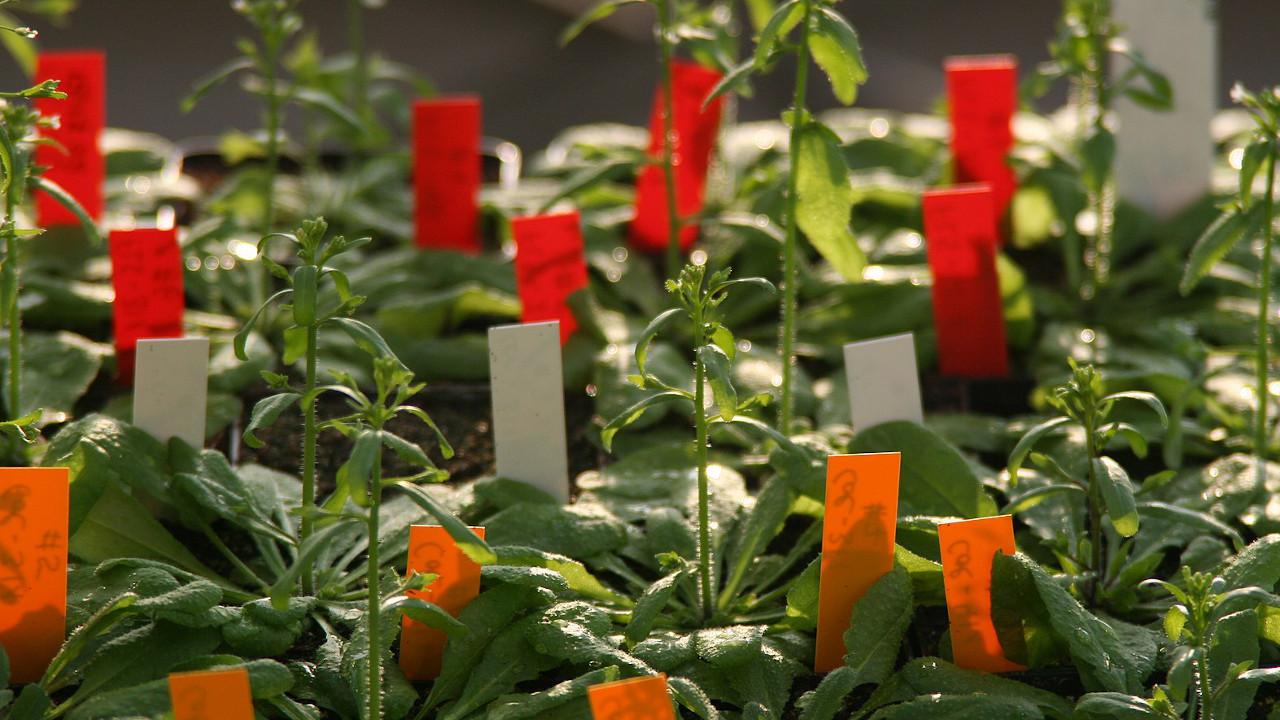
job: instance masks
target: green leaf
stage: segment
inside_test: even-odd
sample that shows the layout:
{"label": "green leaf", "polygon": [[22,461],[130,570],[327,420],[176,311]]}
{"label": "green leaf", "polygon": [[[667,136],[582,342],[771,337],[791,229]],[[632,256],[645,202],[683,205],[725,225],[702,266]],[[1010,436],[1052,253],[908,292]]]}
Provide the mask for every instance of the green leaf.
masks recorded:
{"label": "green leaf", "polygon": [[1167,413],[1159,397],[1152,393],[1136,391],[1114,393],[1106,396],[1102,399],[1102,403],[1109,403],[1121,400],[1127,400],[1139,402],[1149,407],[1160,419],[1162,426],[1167,427],[1169,422]]}
{"label": "green leaf", "polygon": [[971,518],[995,515],[995,504],[985,493],[981,481],[959,451],[934,432],[912,422],[894,421],[873,427],[856,434],[850,442],[848,452],[853,453],[898,451],[902,453],[900,485],[899,514]]}
{"label": "green leaf", "polygon": [[101,245],[103,240],[97,227],[96,221],[92,218],[75,197],[71,195],[68,191],[46,176],[34,176],[29,181],[34,189],[41,190],[78,219],[86,236],[91,243]]}
{"label": "green leaf", "polygon": [[678,588],[678,583],[686,573],[683,569],[665,576],[652,584],[645,590],[637,601],[630,620],[625,629],[625,637],[632,646],[639,643],[648,636],[656,619],[664,611],[669,600]]}
{"label": "green leaf", "polygon": [[1152,720],[1166,717],[1153,710],[1150,704],[1143,698],[1116,692],[1103,692],[1101,693],[1090,693],[1083,696],[1077,705],[1073,720]]}
{"label": "green leaf", "polygon": [[1245,234],[1257,226],[1259,218],[1259,206],[1255,206],[1247,212],[1239,209],[1232,209],[1222,215],[1209,226],[1197,241],[1191,251],[1187,266],[1179,286],[1180,293],[1187,296],[1209,272]]}
{"label": "green leaf", "polygon": [[1261,169],[1265,160],[1276,152],[1276,146],[1274,138],[1263,141],[1255,141],[1248,144],[1244,149],[1239,177],[1239,200],[1242,210],[1249,211],[1253,196],[1253,187],[1256,176]]}
{"label": "green leaf", "polygon": [[314,265],[302,265],[295,268],[291,275],[291,284],[294,291],[291,304],[294,323],[300,328],[306,328],[315,324],[317,317],[316,309],[317,303],[319,268]]}
{"label": "green leaf", "polygon": [[106,692],[163,677],[176,665],[210,653],[216,648],[220,640],[220,634],[215,629],[195,629],[163,622],[139,626],[116,638],[96,651],[82,670],[82,681],[72,697],[67,703],[71,705]]}
{"label": "green leaf", "polygon": [[820,558],[815,558],[795,580],[787,594],[787,607],[786,612],[790,625],[798,629],[816,629],[817,624],[820,580]]}
{"label": "green leaf", "polygon": [[1087,189],[1095,193],[1101,193],[1104,185],[1111,178],[1116,154],[1116,136],[1109,130],[1099,125],[1093,125],[1091,134],[1081,143],[1080,156],[1082,164],[1082,179]]}
{"label": "green leaf", "polygon": [[1120,465],[1110,458],[1105,456],[1094,460],[1095,473],[1101,485],[1100,489],[1108,515],[1108,519],[1116,532],[1125,537],[1131,537],[1138,532],[1139,519],[1135,503],[1133,488],[1127,472]]}
{"label": "green leaf", "polygon": [[1007,467],[1012,481],[1016,482],[1019,470],[1028,455],[1037,443],[1051,432],[1070,423],[1071,419],[1065,416],[1054,418],[1044,422],[1028,430],[1018,442],[1011,453]]}
{"label": "green leaf", "polygon": [[1215,700],[1213,717],[1222,720],[1244,720],[1252,706],[1260,681],[1251,679],[1237,680],[1226,687],[1227,680],[1234,677],[1233,668],[1239,663],[1247,663],[1251,666],[1257,666],[1260,656],[1260,648],[1258,638],[1258,617],[1253,609],[1233,613],[1222,618],[1216,624],[1208,651],[1208,662],[1211,688],[1220,689],[1221,693]]}
{"label": "green leaf", "polygon": [[559,39],[559,44],[563,46],[569,43],[590,25],[608,17],[623,6],[649,1],[647,0],[603,0],[596,5],[582,14],[570,25],[563,31]]}
{"label": "green leaf", "polygon": [[[1029,703],[1045,715],[1064,720],[1071,717],[1071,705],[1066,699],[1057,694],[992,674],[960,668],[951,663],[931,657],[908,660],[902,669],[882,687],[876,696],[891,701],[905,701],[921,696],[945,697],[956,695],[970,695],[981,698],[1011,700]],[[992,713],[987,718],[1004,720],[1005,716]]]}
{"label": "green leaf", "polygon": [[696,356],[703,366],[722,419],[731,420],[737,415],[738,397],[731,378],[732,367],[729,359],[722,349],[714,345],[705,345],[697,349]]}
{"label": "green leaf", "polygon": [[680,704],[691,711],[704,720],[720,720],[720,714],[701,687],[688,678],[678,676],[668,677],[668,691]]}
{"label": "green leaf", "polygon": [[253,69],[254,62],[252,58],[246,57],[239,57],[221,66],[198,81],[189,95],[181,101],[181,108],[184,113],[191,111],[195,105],[204,95],[236,73],[245,70]]}
{"label": "green leaf", "polygon": [[809,36],[810,50],[816,63],[822,68],[829,78],[836,98],[845,105],[851,105],[856,101],[858,86],[866,82],[868,75],[863,59],[860,43],[855,30],[842,15],[827,7],[818,7],[815,31]]}
{"label": "green leaf", "polygon": [[714,100],[730,92],[735,92],[745,97],[749,97],[753,94],[747,80],[756,70],[753,59],[748,59],[734,66],[724,76],[712,89],[703,102],[704,111]]}
{"label": "green leaf", "polygon": [[485,540],[480,538],[438,501],[419,486],[405,481],[394,483],[408,498],[435,518],[465,554],[472,560],[481,565],[492,564],[498,560],[493,550]]}
{"label": "green leaf", "polygon": [[341,465],[336,474],[336,482],[340,491],[344,491],[361,506],[368,507],[371,492],[380,492],[379,488],[369,488],[369,482],[376,464],[381,460],[382,444],[379,431],[368,429],[359,431],[347,460]]}
{"label": "green leaf", "polygon": [[527,720],[541,717],[545,714],[560,707],[574,699],[586,697],[588,687],[617,680],[619,675],[617,666],[609,666],[604,668],[590,671],[576,678],[562,682],[547,690],[528,694],[517,694],[499,697],[486,711],[485,716],[486,720]]}
{"label": "green leaf", "polygon": [[1280,579],[1280,534],[1272,534],[1256,540],[1234,556],[1221,573],[1227,589],[1231,589],[1255,586],[1268,590],[1273,590]]}
{"label": "green leaf", "polygon": [[869,720],[990,720],[995,717],[1004,720],[1042,720],[1043,715],[1033,702],[1015,697],[989,697],[980,693],[919,698],[878,710]]}
{"label": "green leaf", "polygon": [[281,609],[287,608],[304,568],[312,567],[317,557],[328,548],[333,538],[341,536],[357,521],[344,519],[336,522],[311,535],[299,550],[297,557],[287,571],[281,574],[268,593],[274,607]]}
{"label": "green leaf", "polygon": [[645,397],[611,420],[601,431],[601,441],[606,450],[611,450],[613,439],[617,432],[639,419],[651,407],[679,400],[688,401],[687,397],[679,392],[671,391],[664,391]]}
{"label": "green leaf", "polygon": [[618,648],[608,639],[597,634],[583,624],[567,620],[546,618],[531,624],[524,636],[539,653],[580,665],[619,665],[630,675],[652,674],[654,670],[641,660]]}
{"label": "green leaf", "polygon": [[373,358],[384,357],[400,362],[398,358],[378,332],[367,324],[351,318],[335,317],[327,321],[326,325],[330,323],[336,324],[341,329],[363,350]]}
{"label": "green leaf", "polygon": [[761,31],[757,41],[753,56],[753,67],[757,70],[761,70],[766,66],[773,51],[779,42],[785,40],[786,36],[795,28],[804,17],[806,3],[799,0],[787,0],[789,1],[777,7]]}
{"label": "green leaf", "polygon": [[798,134],[797,158],[800,166],[791,169],[797,174],[796,223],[820,254],[846,279],[855,282],[860,281],[866,258],[849,228],[854,195],[846,163],[841,152],[828,142],[827,135],[813,122],[801,128]]}
{"label": "green leaf", "polygon": [[331,93],[316,88],[295,86],[291,94],[293,99],[303,105],[319,110],[341,123],[346,125],[350,130],[361,133],[368,133],[369,129],[364,124],[356,113],[344,105]]}
{"label": "green leaf", "polygon": [[1205,513],[1158,501],[1144,501],[1138,504],[1139,510],[1144,514],[1184,524],[1224,535],[1231,540],[1237,551],[1244,548],[1245,544],[1239,532],[1229,525]]}
{"label": "green leaf", "polygon": [[914,608],[911,580],[906,569],[898,566],[875,582],[854,606],[851,622],[843,637],[847,652],[844,658],[844,663],[855,671],[852,681],[854,687],[864,684],[879,684],[884,682],[892,672],[899,655],[903,638],[913,616]]}
{"label": "green leaf", "polygon": [[382,612],[395,612],[430,627],[444,631],[450,639],[456,639],[465,635],[467,631],[466,626],[440,607],[419,598],[413,598],[402,595],[397,595],[384,601],[381,607]]}
{"label": "green leaf", "polygon": [[456,702],[439,714],[439,720],[460,720],[467,717],[487,703],[504,694],[514,691],[519,683],[536,678],[546,666],[555,665],[546,655],[539,652],[526,638],[528,623],[520,622],[505,628],[498,633],[484,650],[475,666],[468,675],[461,694]]}
{"label": "green leaf", "polygon": [[1064,642],[1086,689],[1092,691],[1134,692],[1140,687],[1142,678],[1134,658],[1128,655],[1116,633],[1111,627],[1085,609],[1064,587],[1060,585],[1035,561],[1021,554],[1009,556],[996,554],[993,567],[993,582],[1023,584],[1035,596],[1026,600],[1034,605],[1025,608],[1030,613],[1042,608],[1043,614],[1056,636]]}
{"label": "green leaf", "polygon": [[246,444],[253,448],[262,448],[264,444],[254,433],[258,429],[269,426],[275,422],[282,412],[296,404],[303,397],[298,393],[289,392],[269,396],[258,401],[254,407],[249,421],[244,430],[243,437]]}
{"label": "green leaf", "polygon": [[858,684],[859,671],[847,665],[836,668],[824,676],[817,688],[804,694],[797,704],[803,709],[800,715],[800,720],[833,720],[844,707],[846,698]]}
{"label": "green leaf", "polygon": [[284,289],[275,293],[257,308],[236,334],[233,341],[236,357],[242,361],[249,360],[246,350],[248,339],[261,315],[277,300],[292,293],[292,289]]}
{"label": "green leaf", "polygon": [[[74,414],[74,409],[99,374],[107,348],[73,333],[63,331],[58,333],[28,332],[23,334],[20,375],[22,408],[14,415],[27,414],[38,407],[41,411],[38,418]],[[7,342],[4,347],[0,347],[0,370],[7,376],[9,360]],[[7,404],[7,382],[2,389]]]}
{"label": "green leaf", "polygon": [[671,308],[659,314],[646,326],[636,344],[635,355],[638,370],[641,375],[647,374],[646,365],[649,347],[661,329],[673,319],[683,314],[683,308]]}
{"label": "green leaf", "polygon": [[565,506],[540,504],[518,504],[501,511],[486,521],[486,540],[492,545],[520,545],[573,558],[584,559],[620,550],[627,544],[628,526],[598,506]]}

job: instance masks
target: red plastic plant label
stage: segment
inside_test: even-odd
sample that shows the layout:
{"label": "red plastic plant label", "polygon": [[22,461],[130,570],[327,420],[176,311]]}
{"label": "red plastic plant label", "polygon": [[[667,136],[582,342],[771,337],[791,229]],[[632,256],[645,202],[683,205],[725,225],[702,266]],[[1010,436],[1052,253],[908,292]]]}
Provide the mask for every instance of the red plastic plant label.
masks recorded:
{"label": "red plastic plant label", "polygon": [[932,297],[940,370],[943,375],[967,377],[1005,377],[1009,371],[1003,311],[996,267],[997,234],[991,209],[992,193],[986,185],[969,185],[924,192],[923,215],[928,261],[933,273]]}
{"label": "red plastic plant label", "polygon": [[588,277],[583,252],[583,240],[578,212],[513,219],[511,225],[516,246],[515,269],[518,290],[522,305],[522,322],[529,323],[559,320],[560,338],[562,346],[577,327],[576,321],[566,302],[572,293],[588,285]]}
{"label": "red plastic plant label", "polygon": [[901,454],[895,452],[828,456],[826,502],[820,572],[819,614],[815,655],[815,672],[827,672],[841,666],[846,652],[842,636],[849,627],[854,605],[879,578],[893,570]]}
{"label": "red plastic plant label", "polygon": [[422,249],[445,249],[474,253],[480,251],[478,197],[481,179],[481,160],[479,155],[481,126],[481,102],[476,96],[457,97],[415,101],[413,105],[413,172],[415,231],[415,244]]}
{"label": "red plastic plant label", "polygon": [[667,689],[666,674],[661,674],[631,678],[590,686],[587,691],[593,720],[675,720],[676,716]]}
{"label": "red plastic plant label", "polygon": [[175,673],[168,675],[169,692],[174,712],[174,720],[251,720],[255,717],[252,699],[249,674],[246,668],[239,667],[222,670]]}
{"label": "red plastic plant label", "polygon": [[65,468],[0,468],[0,643],[8,654],[13,684],[38,682],[65,638],[67,582],[67,543],[69,503],[69,470]]}
{"label": "red plastic plant label", "polygon": [[1010,672],[1027,669],[1007,659],[991,617],[991,574],[994,555],[999,552],[1010,556],[1016,552],[1011,515],[991,517],[938,524],[945,592],[947,602],[954,661],[959,667],[990,672]]}
{"label": "red plastic plant label", "polygon": [[952,129],[951,145],[956,183],[988,183],[994,194],[993,212],[998,228],[1017,186],[1016,176],[1006,160],[1013,147],[1014,139],[1011,125],[1017,101],[1018,65],[1015,57],[1007,55],[992,56],[965,56],[948,58],[945,64]]}
{"label": "red plastic plant label", "polygon": [[[673,134],[672,138],[677,207],[680,218],[689,218],[701,212],[711,154],[719,127],[722,109],[722,98],[718,98],[703,109],[704,100],[721,80],[720,74],[693,63],[672,61],[673,99]],[[647,154],[651,162],[642,168],[636,181],[636,216],[628,232],[633,247],[650,252],[664,252],[669,244],[667,189],[663,165],[663,116],[665,106],[661,87],[657,92],[650,122],[650,143]],[[685,222],[679,232],[679,246],[686,250],[697,239],[698,227]]]}
{"label": "red plastic plant label", "polygon": [[126,384],[132,381],[137,341],[141,339],[179,338],[183,336],[184,289],[182,261],[175,229],[139,229],[127,231],[111,231],[109,243],[115,299],[113,303],[113,320],[117,358],[117,378]]}
{"label": "red plastic plant label", "polygon": [[[434,604],[455,617],[479,594],[481,566],[465,555],[443,527],[412,525],[410,531],[407,571],[437,575],[437,579],[421,591],[413,591],[408,594]],[[399,664],[409,680],[430,680],[439,676],[447,636],[444,632],[407,618],[403,619]],[[471,527],[482,540],[485,534],[484,527]]]}
{"label": "red plastic plant label", "polygon": [[[59,90],[68,94],[66,99],[36,98],[35,107],[45,117],[58,116],[57,126],[41,129],[41,137],[56,142],[37,146],[35,157],[37,164],[48,168],[44,176],[64,189],[80,203],[92,219],[100,219],[103,209],[103,188],[105,177],[105,161],[100,148],[99,139],[105,123],[106,107],[105,80],[105,55],[100,52],[48,52],[38,57],[35,81],[60,80]],[[79,225],[81,220],[46,193],[40,193],[37,199],[38,224],[44,227]]]}

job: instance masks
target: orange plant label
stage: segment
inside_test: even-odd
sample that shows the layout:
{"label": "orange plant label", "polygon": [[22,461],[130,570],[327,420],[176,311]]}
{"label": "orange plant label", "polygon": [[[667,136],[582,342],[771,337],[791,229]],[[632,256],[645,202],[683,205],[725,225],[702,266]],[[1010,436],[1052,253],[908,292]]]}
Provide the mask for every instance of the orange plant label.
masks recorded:
{"label": "orange plant label", "polygon": [[481,160],[479,155],[481,128],[481,104],[478,97],[464,96],[416,101],[413,106],[413,173],[415,228],[415,243],[419,248],[446,249],[475,253],[480,251],[478,195],[481,181]]}
{"label": "orange plant label", "polygon": [[176,229],[139,229],[128,231],[111,231],[109,238],[109,249],[112,265],[112,279],[115,296],[113,304],[113,324],[117,354],[117,376],[121,383],[132,383],[137,342],[142,339],[167,339],[183,337],[183,315],[185,307],[183,269]]}
{"label": "orange plant label", "polygon": [[[410,529],[410,536],[407,571],[438,575],[437,579],[423,590],[410,592],[410,596],[419,598],[436,605],[455,617],[479,594],[481,566],[466,556],[443,527],[414,525]],[[444,632],[405,617],[403,621],[400,652],[400,666],[410,680],[429,680],[439,676],[447,636]],[[486,530],[481,527],[471,527],[482,540]]]}
{"label": "orange plant label", "polygon": [[895,452],[828,456],[826,503],[820,571],[819,613],[815,659],[815,672],[827,672],[842,665],[845,652],[843,634],[849,626],[854,605],[878,579],[893,569],[901,454]]}
{"label": "orange plant label", "polygon": [[65,468],[0,468],[0,641],[9,656],[13,684],[37,682],[62,644],[65,635],[67,580],[67,543],[69,500],[69,470]]}
{"label": "orange plant label", "polygon": [[[101,52],[42,52],[38,58],[35,82],[56,79],[62,81],[58,89],[68,95],[65,99],[37,98],[34,106],[45,117],[59,116],[58,126],[40,129],[42,138],[54,141],[57,145],[43,144],[36,147],[36,164],[50,168],[44,176],[60,186],[78,201],[91,218],[100,220],[103,209],[103,187],[105,179],[105,161],[99,143],[106,116],[105,55]],[[40,193],[37,199],[37,221],[42,227],[80,225],[80,219],[46,193]]]}
{"label": "orange plant label", "polygon": [[1008,672],[1026,669],[1006,658],[991,618],[991,574],[994,556],[998,551],[1009,556],[1016,552],[1011,515],[990,517],[938,524],[938,529],[954,660],[961,667],[989,672]]}
{"label": "orange plant label", "polygon": [[223,670],[174,673],[169,675],[168,684],[175,720],[253,720],[254,714],[248,670],[241,667]]}
{"label": "orange plant label", "polygon": [[588,688],[588,698],[594,720],[675,720],[675,715],[667,689],[666,674],[661,674],[632,678],[595,685]]}
{"label": "orange plant label", "polygon": [[513,219],[511,227],[517,249],[515,264],[517,285],[522,306],[522,322],[529,323],[559,320],[560,324],[560,339],[562,346],[577,327],[576,319],[566,303],[567,297],[588,283],[579,213],[573,212]]}

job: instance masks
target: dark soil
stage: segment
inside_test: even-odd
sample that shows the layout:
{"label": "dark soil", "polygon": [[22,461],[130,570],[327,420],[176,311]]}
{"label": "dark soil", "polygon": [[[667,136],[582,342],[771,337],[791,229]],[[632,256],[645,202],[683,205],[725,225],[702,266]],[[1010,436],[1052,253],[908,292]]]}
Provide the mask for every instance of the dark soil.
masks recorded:
{"label": "dark soil", "polygon": [[[450,473],[452,481],[464,481],[495,474],[495,461],[490,390],[485,384],[433,383],[408,401],[426,412],[439,427],[454,450],[454,457],[446,459],[440,451],[433,433],[424,423],[410,415],[403,415],[390,422],[386,429],[420,446],[437,465]],[[283,414],[272,426],[255,433],[265,443],[261,449],[254,449],[240,441],[239,436],[260,396],[245,398],[245,409],[238,423],[212,440],[210,445],[224,451],[237,463],[257,463],[283,472],[298,473],[301,464],[302,418],[298,410]],[[597,468],[603,463],[604,455],[590,439],[596,434],[592,399],[577,393],[566,395],[565,403],[570,475],[571,479],[584,471]],[[349,454],[351,443],[334,429],[320,433],[317,449],[317,473],[322,494],[331,490],[337,471]],[[398,477],[416,474],[420,470],[387,451],[383,455],[383,473],[385,477]],[[349,414],[349,406],[338,396],[322,396],[318,404],[318,416],[321,420]]]}

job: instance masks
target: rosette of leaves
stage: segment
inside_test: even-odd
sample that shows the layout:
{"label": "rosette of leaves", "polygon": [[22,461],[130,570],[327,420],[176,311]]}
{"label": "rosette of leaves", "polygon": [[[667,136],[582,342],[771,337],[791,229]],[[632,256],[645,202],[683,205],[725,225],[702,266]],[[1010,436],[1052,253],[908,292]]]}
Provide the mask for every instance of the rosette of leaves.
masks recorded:
{"label": "rosette of leaves", "polygon": [[[1271,296],[1272,292],[1276,170],[1277,158],[1280,153],[1280,87],[1253,94],[1238,83],[1232,90],[1233,100],[1246,108],[1255,124],[1254,130],[1243,150],[1237,196],[1223,208],[1223,213],[1202,235],[1192,250],[1180,287],[1182,294],[1189,294],[1219,261],[1243,240],[1256,238],[1261,241],[1255,293],[1258,308],[1255,353],[1255,376],[1254,397],[1256,401],[1253,442],[1258,468],[1264,468],[1272,436],[1268,423],[1271,327]],[[1261,171],[1264,187],[1261,198],[1257,197],[1257,179]]]}
{"label": "rosette of leaves", "polygon": [[[295,233],[276,233],[263,237],[258,246],[259,259],[272,274],[287,286],[263,302],[235,336],[234,346],[237,357],[247,361],[246,345],[249,335],[269,308],[279,301],[287,319],[283,332],[284,362],[289,365],[303,359],[303,386],[295,389],[284,375],[263,373],[272,388],[281,391],[258,402],[245,429],[244,439],[251,447],[261,447],[262,443],[254,434],[257,429],[271,424],[286,410],[301,403],[304,423],[302,457],[302,512],[300,542],[305,543],[312,533],[314,519],[309,511],[315,507],[317,421],[314,401],[317,384],[318,334],[321,328],[329,326],[340,328],[361,348],[374,357],[395,358],[394,354],[373,328],[348,316],[365,300],[363,296],[353,294],[349,280],[343,272],[326,265],[332,258],[368,243],[368,237],[349,241],[342,236],[326,239],[327,223],[321,218],[305,222]],[[287,240],[300,262],[291,271],[270,259],[266,252],[271,242],[277,239]],[[337,303],[322,307],[322,287],[331,289]],[[303,573],[304,592],[312,592],[310,571]]]}

